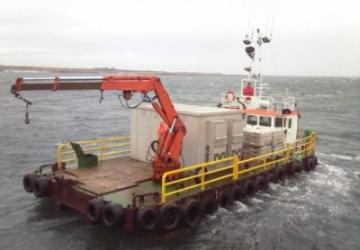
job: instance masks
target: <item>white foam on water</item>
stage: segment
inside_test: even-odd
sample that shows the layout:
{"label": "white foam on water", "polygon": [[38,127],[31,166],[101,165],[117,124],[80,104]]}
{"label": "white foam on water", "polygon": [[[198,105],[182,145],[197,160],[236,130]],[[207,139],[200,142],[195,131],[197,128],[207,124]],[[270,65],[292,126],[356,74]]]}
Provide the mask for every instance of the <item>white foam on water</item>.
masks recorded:
{"label": "white foam on water", "polygon": [[225,209],[227,208],[219,207],[218,212],[220,214],[229,214],[229,210]]}
{"label": "white foam on water", "polygon": [[290,187],[292,186],[287,186],[287,189],[292,192],[298,191],[299,189],[299,187],[298,186],[294,186]]}
{"label": "white foam on water", "polygon": [[319,156],[327,156],[327,154],[321,152],[317,152],[316,155]]}
{"label": "white foam on water", "polygon": [[263,197],[271,198],[272,197],[269,193],[265,192],[260,193],[258,194],[261,195]]}
{"label": "white foam on water", "polygon": [[346,172],[341,168],[337,166],[329,164],[323,163],[324,167],[332,174],[333,174],[338,177],[345,179],[346,179]]}
{"label": "white foam on water", "polygon": [[321,153],[320,152],[316,154],[319,156],[323,156],[325,158],[329,157],[337,159],[352,161],[357,160],[355,161],[360,161],[360,156],[354,157],[347,155],[337,154],[333,153],[329,154]]}
{"label": "white foam on water", "polygon": [[280,188],[280,184],[276,183],[278,184],[274,183],[269,183],[269,188],[271,191],[275,191],[279,189]]}
{"label": "white foam on water", "polygon": [[309,181],[318,186],[322,186],[322,188],[324,188],[332,192],[336,192],[345,195],[350,188],[350,184],[345,171],[339,167],[330,164],[322,163],[322,164],[325,170],[326,168],[327,173],[314,172],[315,178],[313,179],[309,179]]}
{"label": "white foam on water", "polygon": [[347,160],[351,161],[355,159],[354,158],[350,156],[337,154],[330,154],[330,156],[338,159]]}
{"label": "white foam on water", "polygon": [[356,177],[360,178],[360,171],[355,171],[354,174]]}
{"label": "white foam on water", "polygon": [[249,207],[245,204],[239,201],[235,201],[234,204],[235,208],[235,212],[238,213],[248,212],[249,211]]}
{"label": "white foam on water", "polygon": [[211,232],[211,235],[215,235],[213,236],[218,235],[219,231],[219,229],[218,228],[214,228]]}
{"label": "white foam on water", "polygon": [[254,197],[253,196],[250,200],[251,203],[258,204],[265,202],[264,201],[260,199]]}
{"label": "white foam on water", "polygon": [[210,220],[214,220],[218,217],[218,213],[217,212],[211,215],[207,215],[207,218]]}
{"label": "white foam on water", "polygon": [[325,97],[326,98],[333,97],[333,95],[327,94],[317,94],[313,96],[316,97]]}

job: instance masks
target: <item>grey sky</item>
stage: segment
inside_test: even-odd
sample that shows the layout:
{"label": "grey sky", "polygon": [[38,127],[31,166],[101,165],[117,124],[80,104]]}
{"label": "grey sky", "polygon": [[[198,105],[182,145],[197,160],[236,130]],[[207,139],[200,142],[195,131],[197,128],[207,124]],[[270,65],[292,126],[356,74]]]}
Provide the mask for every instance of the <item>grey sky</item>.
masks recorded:
{"label": "grey sky", "polygon": [[273,42],[271,46],[264,47],[264,73],[279,75],[333,75],[360,76],[360,2],[356,0],[331,1],[327,0],[276,1],[230,0],[207,1],[203,0],[106,0],[101,1],[69,0],[56,1],[52,0],[0,0],[0,64],[39,66],[88,67],[114,67],[126,69],[204,72],[243,73],[242,67],[249,62],[241,41],[248,29],[249,19],[252,26],[266,29],[267,21],[274,17]]}

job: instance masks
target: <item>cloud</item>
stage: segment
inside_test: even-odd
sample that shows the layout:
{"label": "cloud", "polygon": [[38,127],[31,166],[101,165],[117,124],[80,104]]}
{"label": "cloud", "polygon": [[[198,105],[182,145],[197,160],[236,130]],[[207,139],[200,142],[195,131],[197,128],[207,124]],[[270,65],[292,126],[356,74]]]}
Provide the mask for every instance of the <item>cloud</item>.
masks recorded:
{"label": "cloud", "polygon": [[24,0],[12,1],[0,1],[0,64],[57,66],[74,67],[90,67],[105,66],[134,69],[145,69],[175,71],[191,71],[237,73],[243,73],[242,67],[248,63],[241,40],[251,26],[270,30],[269,20],[274,20],[274,37],[271,48],[264,48],[264,73],[272,74],[321,75],[360,75],[360,24],[356,0],[339,2],[322,0],[286,1],[253,1],[175,0],[171,1],[159,0],[148,1],[142,0],[75,1],[66,0],[60,1],[48,0],[28,1]]}

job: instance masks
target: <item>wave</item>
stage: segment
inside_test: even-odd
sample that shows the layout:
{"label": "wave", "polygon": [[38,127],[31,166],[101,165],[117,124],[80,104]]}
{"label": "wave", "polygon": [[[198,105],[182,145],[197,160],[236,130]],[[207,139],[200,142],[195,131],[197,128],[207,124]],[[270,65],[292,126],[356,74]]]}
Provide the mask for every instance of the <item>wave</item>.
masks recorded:
{"label": "wave", "polygon": [[345,171],[341,168],[334,165],[328,164],[321,161],[320,162],[320,163],[325,171],[326,172],[314,172],[314,173],[316,177],[315,179],[309,179],[309,181],[316,185],[329,190],[332,190],[332,192],[336,192],[342,194],[342,195],[346,195],[350,189],[350,181],[347,177],[347,175]]}
{"label": "wave", "polygon": [[355,156],[355,157],[348,155],[344,155],[332,153],[330,154],[322,153],[318,152],[317,155],[320,156],[329,157],[337,159],[352,161],[360,161],[360,156]]}
{"label": "wave", "polygon": [[250,200],[251,203],[256,204],[263,203],[264,201],[260,199],[254,197],[253,196]]}
{"label": "wave", "polygon": [[352,161],[355,160],[353,157],[345,155],[335,154],[330,154],[331,157],[337,158],[339,159]]}
{"label": "wave", "polygon": [[335,95],[325,94],[317,94],[312,97],[322,97],[329,98],[334,96]]}
{"label": "wave", "polygon": [[235,207],[235,212],[238,213],[248,212],[249,211],[249,207],[245,204],[239,201],[235,201],[234,203]]}

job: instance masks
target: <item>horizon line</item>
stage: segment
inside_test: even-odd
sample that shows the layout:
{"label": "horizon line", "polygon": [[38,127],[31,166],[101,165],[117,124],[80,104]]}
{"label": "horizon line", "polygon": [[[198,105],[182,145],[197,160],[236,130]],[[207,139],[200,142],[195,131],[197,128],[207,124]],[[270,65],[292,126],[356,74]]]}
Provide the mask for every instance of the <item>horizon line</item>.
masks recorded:
{"label": "horizon line", "polygon": [[[13,70],[24,71],[29,70],[40,71],[50,71],[57,72],[66,71],[66,73],[70,72],[83,73],[96,73],[96,71],[121,72],[131,72],[146,73],[165,74],[169,75],[173,74],[194,75],[205,75],[237,76],[246,76],[246,74],[236,73],[209,72],[180,71],[155,70],[143,69],[121,69],[114,67],[105,66],[101,67],[71,67],[49,66],[39,66],[17,65],[12,65],[0,64],[0,70]],[[320,77],[341,78],[341,77],[348,78],[360,78],[360,75],[308,75],[286,74],[263,74],[263,76],[276,77]]]}

